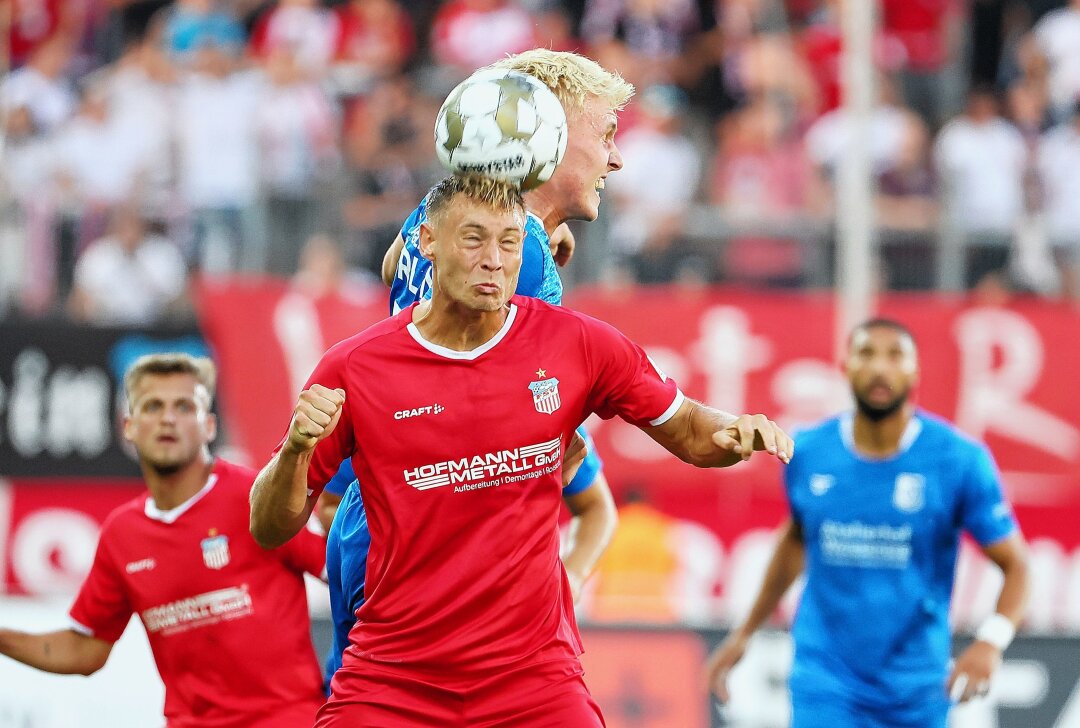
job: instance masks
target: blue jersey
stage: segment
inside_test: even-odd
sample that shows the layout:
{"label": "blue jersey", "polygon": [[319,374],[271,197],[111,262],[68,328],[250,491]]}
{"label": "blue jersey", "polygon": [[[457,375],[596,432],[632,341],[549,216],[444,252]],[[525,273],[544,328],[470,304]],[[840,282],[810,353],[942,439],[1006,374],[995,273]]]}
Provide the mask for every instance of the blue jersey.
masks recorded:
{"label": "blue jersey", "polygon": [[[360,492],[350,461],[345,461],[326,489],[334,493],[344,493],[328,535],[327,569],[334,632],[334,644],[328,657],[326,667],[328,681],[341,665],[343,652],[348,643],[348,634],[355,622],[355,613],[363,603],[367,553],[371,542]],[[422,299],[430,298],[432,267],[429,261],[420,254],[419,245],[420,226],[427,221],[426,197],[407,219],[400,232],[404,242],[390,296],[391,313],[395,314]],[[526,218],[521,270],[516,292],[558,305],[562,303],[563,286],[550,251],[549,238],[540,219],[531,213]],[[581,493],[592,485],[600,471],[602,464],[586,432],[580,427],[578,431],[586,440],[589,450],[575,477],[563,490],[564,497]]]}
{"label": "blue jersey", "polygon": [[852,415],[835,418],[796,436],[796,453],[786,471],[785,484],[793,519],[801,527],[806,559],[806,584],[792,630],[796,655],[790,679],[793,695],[843,695],[877,714],[894,710],[899,714],[913,706],[941,705],[942,726],[947,705],[944,689],[951,646],[948,614],[961,531],[966,531],[981,545],[993,544],[1012,534],[1018,526],[1002,493],[998,473],[987,449],[958,432],[951,424],[921,411],[911,419],[896,456],[874,460],[855,452]]}
{"label": "blue jersey", "polygon": [[[391,288],[390,303],[391,314],[397,314],[417,301],[431,298],[432,264],[420,253],[419,238],[421,225],[427,222],[426,197],[407,219],[400,232],[404,244]],[[563,290],[562,282],[551,254],[549,244],[550,239],[540,219],[529,212],[526,217],[521,267],[516,294],[537,298],[551,304],[561,305]]]}

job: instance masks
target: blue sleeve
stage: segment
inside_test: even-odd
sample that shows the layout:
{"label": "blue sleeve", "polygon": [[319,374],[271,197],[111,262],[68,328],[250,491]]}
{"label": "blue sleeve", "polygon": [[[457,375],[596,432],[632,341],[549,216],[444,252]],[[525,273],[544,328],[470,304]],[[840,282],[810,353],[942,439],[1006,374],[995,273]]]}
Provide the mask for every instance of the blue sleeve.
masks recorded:
{"label": "blue sleeve", "polygon": [[422,222],[425,215],[425,205],[423,200],[406,219],[399,232],[403,240],[407,239],[409,232]]}
{"label": "blue sleeve", "polygon": [[590,488],[594,483],[602,468],[602,462],[595,449],[592,439],[583,427],[579,427],[577,431],[585,440],[588,450],[585,458],[571,482],[564,487],[562,492],[563,498],[578,494]]}
{"label": "blue sleeve", "polygon": [[960,520],[965,530],[982,546],[988,546],[1010,535],[1018,529],[1010,506],[1004,497],[997,468],[988,450],[983,445],[972,449],[962,484]]}
{"label": "blue sleeve", "polygon": [[351,459],[346,459],[341,464],[337,472],[326,485],[324,490],[334,495],[343,496],[350,483],[356,479]]}
{"label": "blue sleeve", "polygon": [[550,258],[550,252],[544,245],[544,251],[541,250],[542,245],[527,225],[522,251],[522,260],[516,294],[536,298],[540,292],[543,279],[543,255],[546,251]]}

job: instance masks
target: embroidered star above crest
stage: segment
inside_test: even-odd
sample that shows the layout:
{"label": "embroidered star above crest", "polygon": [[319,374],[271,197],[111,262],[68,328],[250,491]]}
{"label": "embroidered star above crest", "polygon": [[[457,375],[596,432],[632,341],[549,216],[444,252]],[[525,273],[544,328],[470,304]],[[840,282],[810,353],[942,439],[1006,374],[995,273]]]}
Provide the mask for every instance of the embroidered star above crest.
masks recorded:
{"label": "embroidered star above crest", "polygon": [[538,378],[542,378],[546,376],[546,370],[542,368],[541,368],[536,371],[536,374]]}

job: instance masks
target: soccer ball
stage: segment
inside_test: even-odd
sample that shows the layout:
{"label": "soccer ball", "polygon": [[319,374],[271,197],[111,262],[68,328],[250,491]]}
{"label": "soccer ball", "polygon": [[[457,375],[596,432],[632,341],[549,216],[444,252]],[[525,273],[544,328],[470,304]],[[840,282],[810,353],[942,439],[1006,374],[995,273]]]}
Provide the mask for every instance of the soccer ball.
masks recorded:
{"label": "soccer ball", "polygon": [[443,104],[436,119],[435,132],[436,151],[442,165],[454,174],[475,174],[512,183],[524,190],[533,189],[549,179],[565,153],[568,133],[565,113],[556,95],[538,80],[522,72],[502,70],[485,70],[474,74],[456,87]]}

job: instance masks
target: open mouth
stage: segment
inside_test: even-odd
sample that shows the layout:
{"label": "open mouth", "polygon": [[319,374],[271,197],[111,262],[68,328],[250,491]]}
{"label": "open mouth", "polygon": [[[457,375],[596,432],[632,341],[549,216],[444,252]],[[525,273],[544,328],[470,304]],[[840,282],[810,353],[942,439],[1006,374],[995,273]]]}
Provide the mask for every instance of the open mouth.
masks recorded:
{"label": "open mouth", "polygon": [[597,191],[603,190],[605,187],[605,177],[600,177],[595,181],[594,189]]}

